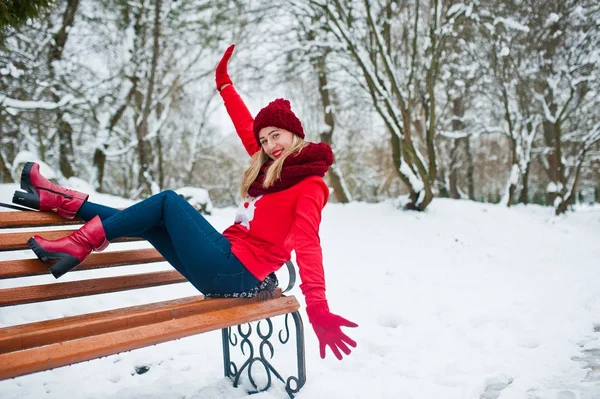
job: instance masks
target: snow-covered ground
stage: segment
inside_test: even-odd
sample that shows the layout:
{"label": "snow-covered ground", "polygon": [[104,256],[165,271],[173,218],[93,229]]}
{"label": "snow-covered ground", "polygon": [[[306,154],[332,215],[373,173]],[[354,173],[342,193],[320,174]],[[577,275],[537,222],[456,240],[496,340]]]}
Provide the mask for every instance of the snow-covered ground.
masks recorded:
{"label": "snow-covered ground", "polygon": [[[462,201],[436,199],[425,213],[406,212],[396,209],[392,203],[329,205],[325,208],[321,231],[331,311],[358,323],[359,327],[345,331],[359,343],[357,349],[341,362],[329,353],[326,360],[319,359],[317,339],[306,323],[307,382],[297,398],[510,399],[600,399],[600,211],[600,207],[583,207],[563,217],[553,217],[553,209],[534,206],[519,206],[509,209],[500,206]],[[0,382],[0,398],[26,398],[172,398],[201,399],[246,397],[244,389],[234,389],[222,375],[220,332],[214,332],[79,364]],[[0,327],[42,319],[195,294],[189,283],[173,286],[0,309]],[[208,219],[221,230],[233,221],[234,209],[216,209]],[[90,199],[114,206],[125,206],[128,201],[94,193]],[[253,398],[286,398],[278,384]],[[0,201],[10,202],[15,185],[0,185]],[[71,273],[65,280],[95,275],[117,272],[113,270]],[[292,348],[284,348],[284,370],[293,372]],[[126,272],[169,268],[167,264],[126,268]],[[135,372],[136,366],[150,366],[149,371],[141,375]],[[41,283],[54,281],[51,275],[33,278]],[[8,282],[0,281],[0,287],[8,287]],[[294,293],[303,301],[297,286]],[[2,260],[12,255],[0,254]]]}

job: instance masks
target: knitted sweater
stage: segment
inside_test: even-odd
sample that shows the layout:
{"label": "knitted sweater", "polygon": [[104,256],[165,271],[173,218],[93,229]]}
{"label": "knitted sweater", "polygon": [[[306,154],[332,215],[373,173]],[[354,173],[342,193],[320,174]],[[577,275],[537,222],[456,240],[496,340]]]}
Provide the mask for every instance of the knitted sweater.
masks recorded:
{"label": "knitted sweater", "polygon": [[[231,250],[256,278],[262,281],[270,273],[279,269],[291,256],[291,250],[295,251],[302,283],[300,287],[305,298],[307,306],[326,303],[325,284],[319,230],[322,209],[328,201],[329,190],[322,178],[317,176],[307,178],[287,189],[257,197],[248,197],[242,200],[235,217],[235,224],[226,229],[223,234],[231,243]],[[233,86],[226,86],[220,93],[236,130],[248,154],[252,155],[260,149],[253,132],[253,118]]]}

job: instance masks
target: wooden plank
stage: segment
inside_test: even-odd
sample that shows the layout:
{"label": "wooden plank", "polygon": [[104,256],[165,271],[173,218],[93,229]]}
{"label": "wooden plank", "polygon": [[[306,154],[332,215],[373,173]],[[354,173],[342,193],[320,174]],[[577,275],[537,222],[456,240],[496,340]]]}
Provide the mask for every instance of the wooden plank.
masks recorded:
{"label": "wooden plank", "polygon": [[[28,249],[27,242],[28,239],[37,234],[44,238],[51,240],[55,240],[66,236],[72,233],[73,229],[69,230],[58,230],[31,232],[8,233],[0,234],[0,251],[6,251]],[[121,238],[110,242],[121,242],[140,241],[142,238]]]}
{"label": "wooden plank", "polygon": [[0,380],[37,372],[114,354],[189,336],[288,313],[298,310],[299,305],[295,297],[282,297],[274,299],[235,307],[156,323],[69,341],[62,342],[0,355]]}
{"label": "wooden plank", "polygon": [[[99,253],[92,253],[87,259],[73,271],[76,271],[118,266],[157,262],[164,261],[164,259],[157,250],[153,248],[147,249],[137,249]],[[38,258],[32,259],[20,259],[16,260],[0,261],[0,279],[49,274],[48,273],[49,266],[56,262],[52,261],[47,263],[41,262]]]}
{"label": "wooden plank", "polygon": [[32,210],[32,211],[0,212],[0,228],[19,228],[30,227],[53,226],[64,225],[83,224],[82,220],[76,218],[71,220],[63,218],[52,212],[41,212]]}
{"label": "wooden plank", "polygon": [[[205,299],[202,295],[195,296],[111,310],[13,326],[0,329],[0,353],[5,353],[96,335],[188,316],[241,305],[258,301],[257,297],[244,298]],[[281,297],[281,290],[277,289],[274,297]]]}
{"label": "wooden plank", "polygon": [[105,293],[156,286],[178,283],[188,281],[178,272],[173,270],[171,271],[164,271],[120,276],[90,279],[70,282],[45,284],[12,288],[8,288],[0,290],[0,306],[7,306],[75,297]]}

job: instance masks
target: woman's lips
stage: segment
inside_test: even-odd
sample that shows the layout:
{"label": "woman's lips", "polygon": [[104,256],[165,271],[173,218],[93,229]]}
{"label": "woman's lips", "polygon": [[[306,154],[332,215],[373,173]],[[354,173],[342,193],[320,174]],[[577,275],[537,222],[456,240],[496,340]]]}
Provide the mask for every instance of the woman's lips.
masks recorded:
{"label": "woman's lips", "polygon": [[282,155],[283,150],[279,149],[274,151],[273,150],[272,155],[277,158]]}

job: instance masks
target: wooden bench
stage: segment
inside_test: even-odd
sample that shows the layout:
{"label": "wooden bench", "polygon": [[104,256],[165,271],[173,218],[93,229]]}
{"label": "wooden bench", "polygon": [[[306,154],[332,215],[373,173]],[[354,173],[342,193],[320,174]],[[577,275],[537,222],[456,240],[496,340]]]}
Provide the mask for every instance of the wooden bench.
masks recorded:
{"label": "wooden bench", "polygon": [[[256,297],[207,299],[200,295],[18,325],[0,328],[0,380],[51,369],[210,331],[221,330],[225,376],[231,378],[235,387],[246,374],[253,387],[249,393],[264,391],[270,388],[273,375],[285,384],[285,388],[291,398],[301,389],[305,382],[305,369],[303,324],[298,311],[299,304],[295,297],[283,295],[279,287],[271,298],[260,301]],[[47,274],[49,265],[41,262],[31,254],[31,258],[25,259],[17,252],[16,260],[0,260],[0,279],[20,279],[17,287],[0,289],[0,308],[31,303],[153,287],[186,282],[185,278],[173,270],[94,278],[64,282],[55,281],[39,285],[26,285],[28,277]],[[0,212],[0,252],[28,249],[26,241],[35,233],[51,239],[66,236],[73,228],[64,228],[83,223],[76,220],[68,221],[50,213],[32,211]],[[161,255],[153,248],[123,250],[91,254],[73,273],[83,270],[159,262],[164,261]],[[262,349],[265,344],[272,348],[269,339],[277,337],[282,345],[291,340],[288,323],[291,319],[294,323],[296,336],[297,374],[284,379],[274,366]],[[258,387],[252,373],[254,362],[260,362],[267,376],[265,386]],[[248,350],[248,345],[252,345],[249,335],[253,330],[249,322],[259,322],[254,331],[258,331],[260,350]],[[270,317],[285,315],[285,326],[276,335]],[[232,359],[231,349],[237,349],[246,356],[239,367]],[[291,275],[288,287],[284,292],[291,288],[296,275]],[[47,226],[54,226],[58,230],[47,231]],[[16,230],[23,228],[33,228],[28,231]]]}

